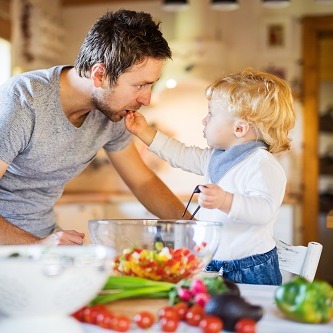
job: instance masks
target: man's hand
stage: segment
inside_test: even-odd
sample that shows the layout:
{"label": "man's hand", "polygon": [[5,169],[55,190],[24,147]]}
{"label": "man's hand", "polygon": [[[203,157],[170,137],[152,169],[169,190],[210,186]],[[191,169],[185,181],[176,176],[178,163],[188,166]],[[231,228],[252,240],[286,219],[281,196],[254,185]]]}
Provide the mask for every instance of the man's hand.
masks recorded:
{"label": "man's hand", "polygon": [[227,213],[230,211],[233,198],[232,194],[223,190],[221,187],[215,184],[208,184],[204,185],[200,185],[199,188],[201,192],[198,197],[198,202],[201,207],[211,209],[219,209]]}
{"label": "man's hand", "polygon": [[37,244],[44,245],[56,246],[57,245],[82,245],[83,243],[83,239],[86,235],[83,233],[72,230],[62,230],[57,232],[56,232],[44,238],[37,242]]}

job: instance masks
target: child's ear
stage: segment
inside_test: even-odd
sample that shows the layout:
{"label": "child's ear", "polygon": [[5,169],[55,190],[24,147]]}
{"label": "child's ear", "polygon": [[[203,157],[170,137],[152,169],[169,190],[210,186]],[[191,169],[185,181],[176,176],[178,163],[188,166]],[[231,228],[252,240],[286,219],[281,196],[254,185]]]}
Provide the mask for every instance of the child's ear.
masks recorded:
{"label": "child's ear", "polygon": [[244,137],[248,132],[250,127],[249,126],[248,122],[241,119],[236,119],[234,123],[234,129],[233,127],[234,133],[234,135],[238,138]]}

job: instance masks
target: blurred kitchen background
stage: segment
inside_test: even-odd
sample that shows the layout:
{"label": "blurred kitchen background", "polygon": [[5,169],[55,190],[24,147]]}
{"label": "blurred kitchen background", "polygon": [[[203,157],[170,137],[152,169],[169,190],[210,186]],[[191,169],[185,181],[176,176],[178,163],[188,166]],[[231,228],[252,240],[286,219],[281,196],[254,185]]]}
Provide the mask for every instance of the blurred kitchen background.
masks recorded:
{"label": "blurred kitchen background", "polygon": [[[150,12],[154,19],[161,22],[161,28],[173,51],[173,61],[166,65],[161,79],[155,87],[151,105],[143,110],[149,121],[155,126],[188,144],[204,147],[206,143],[202,136],[202,119],[208,110],[204,90],[211,81],[220,75],[250,66],[274,72],[289,81],[294,93],[297,122],[292,134],[293,146],[291,151],[277,156],[284,168],[288,178],[287,191],[276,228],[276,236],[284,241],[296,244],[306,244],[310,241],[320,241],[324,248],[317,276],[333,282],[333,225],[328,229],[327,214],[333,207],[333,0],[241,0],[237,1],[189,0],[176,1],[148,0],[0,0],[0,83],[20,72],[62,64],[73,64],[83,38],[97,18],[107,11],[123,8]],[[69,183],[56,208],[59,225],[87,231],[87,220],[98,218],[146,218],[153,217],[131,194],[108,163],[101,151],[91,165],[79,176]],[[201,182],[200,177],[172,168],[148,152],[145,146],[137,142],[138,148],[146,162],[185,203],[195,186]]]}

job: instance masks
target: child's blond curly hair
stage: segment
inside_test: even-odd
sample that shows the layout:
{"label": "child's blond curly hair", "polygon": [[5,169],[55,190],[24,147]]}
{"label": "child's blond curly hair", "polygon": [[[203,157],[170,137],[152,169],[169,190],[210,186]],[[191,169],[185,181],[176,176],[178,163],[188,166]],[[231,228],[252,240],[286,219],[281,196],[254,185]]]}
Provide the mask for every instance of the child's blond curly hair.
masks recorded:
{"label": "child's blond curly hair", "polygon": [[291,140],[288,136],[290,130],[294,127],[295,121],[295,114],[292,93],[291,89],[286,81],[273,74],[249,68],[239,72],[230,74],[213,82],[206,90],[206,96],[208,100],[217,98],[226,99],[230,106],[228,110],[232,116],[245,120],[254,128],[257,133],[258,139],[264,141],[268,146],[268,150],[272,153],[277,153],[290,149],[290,144]]}

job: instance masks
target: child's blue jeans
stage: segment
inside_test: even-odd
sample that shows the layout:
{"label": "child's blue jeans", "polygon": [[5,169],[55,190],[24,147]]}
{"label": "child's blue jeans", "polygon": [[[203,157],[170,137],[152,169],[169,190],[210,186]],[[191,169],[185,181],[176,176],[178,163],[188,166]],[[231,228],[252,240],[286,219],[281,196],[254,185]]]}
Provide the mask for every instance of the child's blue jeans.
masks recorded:
{"label": "child's blue jeans", "polygon": [[243,258],[244,259],[226,261],[212,260],[205,269],[206,272],[219,272],[219,274],[225,278],[233,281],[237,283],[270,285],[281,285],[282,281],[282,276],[279,267],[277,249],[275,248],[266,253],[255,255]]}

